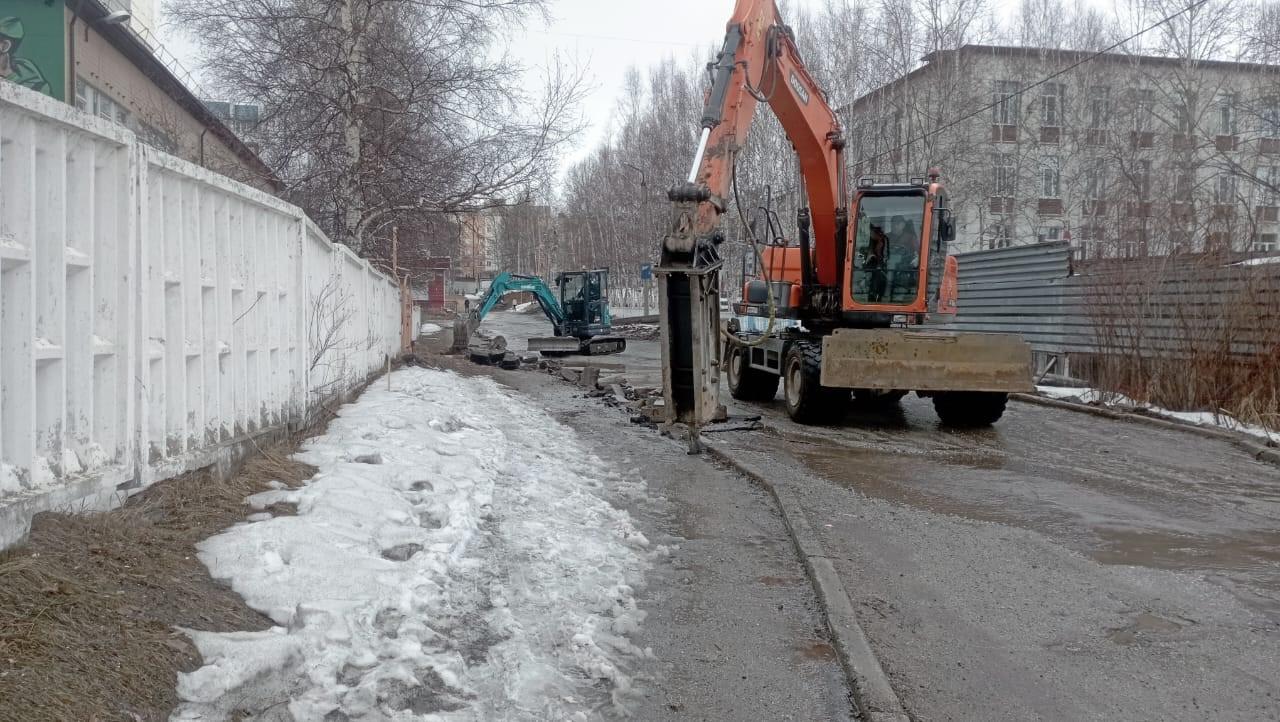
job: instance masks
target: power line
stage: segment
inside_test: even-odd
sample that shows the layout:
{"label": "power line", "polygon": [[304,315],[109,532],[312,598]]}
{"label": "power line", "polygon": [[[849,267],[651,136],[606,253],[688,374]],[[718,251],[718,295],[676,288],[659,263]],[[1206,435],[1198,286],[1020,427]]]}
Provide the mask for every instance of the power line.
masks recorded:
{"label": "power line", "polygon": [[1198,0],[1183,9],[1119,41],[1037,81],[975,110],[940,127],[908,140],[889,150],[859,159],[854,165],[862,164],[899,151],[910,145],[946,131],[966,121],[986,112],[1011,99],[1020,96],[1112,51],[1117,48],[1183,15],[1210,1]]}

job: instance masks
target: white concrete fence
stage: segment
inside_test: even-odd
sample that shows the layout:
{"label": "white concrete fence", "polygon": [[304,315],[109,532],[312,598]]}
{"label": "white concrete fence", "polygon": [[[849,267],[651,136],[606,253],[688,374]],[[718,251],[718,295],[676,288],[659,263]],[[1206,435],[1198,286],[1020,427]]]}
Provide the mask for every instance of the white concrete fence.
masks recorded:
{"label": "white concrete fence", "polygon": [[22,539],[37,511],[110,507],[152,482],[229,459],[256,433],[307,421],[321,405],[364,381],[400,349],[400,301],[397,286],[344,247],[331,244],[297,207],[139,143],[128,130],[11,84],[0,82],[0,549]]}

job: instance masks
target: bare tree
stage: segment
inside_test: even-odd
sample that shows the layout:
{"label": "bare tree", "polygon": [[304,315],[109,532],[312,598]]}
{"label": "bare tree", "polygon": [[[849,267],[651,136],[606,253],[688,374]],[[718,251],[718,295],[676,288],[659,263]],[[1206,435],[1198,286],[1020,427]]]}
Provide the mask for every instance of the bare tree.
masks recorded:
{"label": "bare tree", "polygon": [[201,43],[204,64],[224,94],[264,106],[258,141],[264,157],[286,183],[290,199],[303,206],[329,235],[363,252],[372,231],[392,220],[404,227],[427,223],[424,218],[492,204],[544,187],[580,124],[576,109],[585,88],[580,73],[554,61],[538,82],[531,82],[530,73],[499,51],[502,30],[542,9],[544,0],[173,0],[174,18]]}

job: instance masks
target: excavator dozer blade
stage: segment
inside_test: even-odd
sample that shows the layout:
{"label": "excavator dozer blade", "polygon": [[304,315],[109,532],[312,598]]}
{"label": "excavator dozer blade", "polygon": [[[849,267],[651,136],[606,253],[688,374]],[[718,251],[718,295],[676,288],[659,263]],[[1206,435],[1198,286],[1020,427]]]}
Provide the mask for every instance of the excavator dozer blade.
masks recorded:
{"label": "excavator dozer blade", "polygon": [[909,329],[840,329],[823,340],[821,384],[828,387],[921,391],[1033,392],[1031,348],[1020,336],[1009,334],[975,333]]}
{"label": "excavator dozer blade", "polygon": [[527,343],[528,351],[535,351],[547,355],[561,355],[576,354],[581,351],[581,343],[577,338],[570,336],[563,337],[548,337],[528,338]]}

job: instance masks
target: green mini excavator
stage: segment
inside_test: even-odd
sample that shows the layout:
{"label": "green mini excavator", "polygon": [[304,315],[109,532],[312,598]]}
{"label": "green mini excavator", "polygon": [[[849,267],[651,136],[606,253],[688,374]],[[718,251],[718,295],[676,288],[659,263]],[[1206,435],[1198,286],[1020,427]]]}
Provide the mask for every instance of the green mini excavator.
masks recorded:
{"label": "green mini excavator", "polygon": [[454,347],[460,349],[465,348],[482,320],[506,294],[519,292],[529,292],[552,323],[554,338],[528,338],[528,349],[547,355],[585,354],[594,355],[617,353],[625,350],[625,339],[608,335],[613,324],[607,298],[608,269],[559,273],[555,279],[560,298],[539,277],[503,272],[494,278],[483,298],[471,306],[467,313],[455,322]]}

